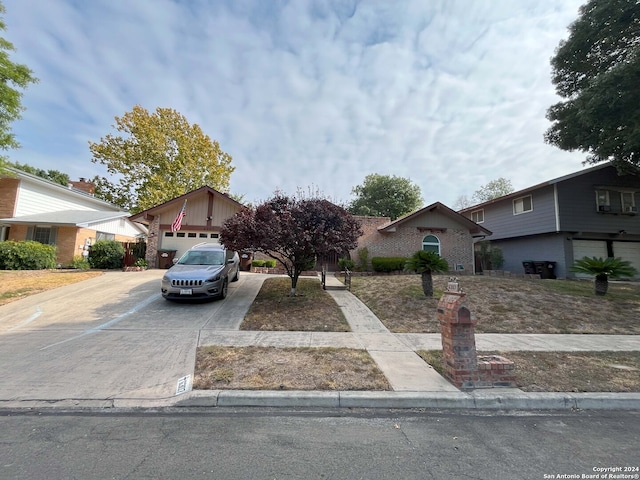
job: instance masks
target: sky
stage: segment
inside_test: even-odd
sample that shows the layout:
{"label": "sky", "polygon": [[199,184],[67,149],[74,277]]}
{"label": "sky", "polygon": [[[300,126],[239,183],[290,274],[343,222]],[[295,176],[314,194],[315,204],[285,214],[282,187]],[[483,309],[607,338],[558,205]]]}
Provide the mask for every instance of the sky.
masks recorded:
{"label": "sky", "polygon": [[550,59],[585,0],[18,0],[4,0],[6,27],[3,36],[17,47],[10,59],[27,65],[40,81],[24,90],[22,102],[26,110],[12,128],[22,148],[8,152],[9,160],[66,173],[73,179],[107,174],[104,166],[92,162],[88,144],[114,132],[114,119],[140,105],[152,112],[158,107],[173,108],[197,125],[234,158],[230,192],[254,203],[268,198],[277,190],[290,194],[311,190],[344,205],[353,199],[352,189],[373,173],[407,178],[420,187],[425,205],[438,201],[452,207],[461,194],[470,198],[474,191],[500,176],[509,179],[516,190],[583,169],[584,153],[566,152],[544,143],[543,134],[550,124],[545,115],[548,108],[559,101],[551,81]]}

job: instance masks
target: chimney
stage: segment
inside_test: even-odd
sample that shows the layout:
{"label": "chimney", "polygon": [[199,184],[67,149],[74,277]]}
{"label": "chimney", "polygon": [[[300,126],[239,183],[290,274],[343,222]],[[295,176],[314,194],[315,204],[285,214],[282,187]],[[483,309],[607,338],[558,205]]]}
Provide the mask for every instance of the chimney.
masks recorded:
{"label": "chimney", "polygon": [[70,185],[74,188],[85,192],[92,195],[95,193],[95,185],[88,181],[84,177],[80,177],[79,181],[70,181]]}

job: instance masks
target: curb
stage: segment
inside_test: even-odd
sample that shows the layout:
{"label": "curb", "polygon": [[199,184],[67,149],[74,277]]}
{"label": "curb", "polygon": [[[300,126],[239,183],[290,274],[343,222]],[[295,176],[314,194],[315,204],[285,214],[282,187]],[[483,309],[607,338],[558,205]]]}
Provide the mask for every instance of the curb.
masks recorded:
{"label": "curb", "polygon": [[459,392],[382,392],[340,391],[335,392],[313,391],[286,391],[215,390],[217,391],[190,391],[174,404],[175,407],[290,407],[345,408],[383,408],[404,409],[421,408],[440,409],[495,410],[640,410],[640,393],[633,392],[615,393],[602,392],[584,393],[518,392],[475,392],[471,393]]}

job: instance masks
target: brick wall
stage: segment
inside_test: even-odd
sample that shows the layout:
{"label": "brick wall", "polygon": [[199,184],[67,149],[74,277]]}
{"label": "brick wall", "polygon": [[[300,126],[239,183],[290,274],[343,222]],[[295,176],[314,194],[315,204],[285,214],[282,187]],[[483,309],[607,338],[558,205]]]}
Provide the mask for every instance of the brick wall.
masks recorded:
{"label": "brick wall", "polygon": [[6,177],[4,178],[0,178],[0,218],[9,218],[14,216],[17,197],[17,191],[20,181],[16,178],[10,178]]}
{"label": "brick wall", "polygon": [[[356,217],[361,223],[364,234],[358,239],[358,247],[350,252],[351,258],[357,262],[358,257],[357,252],[358,248],[367,247],[370,259],[377,256],[392,257],[397,256],[408,257],[417,251],[422,249],[422,241],[425,236],[432,234],[438,237],[441,247],[441,255],[449,264],[451,272],[455,270],[457,274],[473,274],[473,266],[472,235],[465,229],[446,228],[444,232],[436,228],[431,230],[426,227],[418,227],[410,225],[398,225],[396,232],[380,232],[376,228],[389,222],[389,218],[371,217]],[[463,270],[456,270],[456,265],[462,265]]]}

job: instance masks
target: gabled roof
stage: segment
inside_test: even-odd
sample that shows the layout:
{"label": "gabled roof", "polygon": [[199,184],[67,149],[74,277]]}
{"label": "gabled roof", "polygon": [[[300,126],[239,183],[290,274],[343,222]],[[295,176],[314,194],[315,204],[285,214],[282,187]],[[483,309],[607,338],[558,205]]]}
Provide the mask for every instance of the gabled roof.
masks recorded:
{"label": "gabled roof", "polygon": [[152,220],[154,216],[167,207],[177,204],[181,205],[184,200],[197,196],[203,193],[209,193],[215,196],[219,196],[236,205],[241,208],[243,205],[230,197],[229,195],[222,193],[208,186],[204,186],[189,192],[158,205],[133,215],[129,217],[130,221],[147,224]]}
{"label": "gabled roof", "polygon": [[438,201],[432,204],[414,212],[382,225],[377,228],[378,231],[383,232],[389,232],[406,222],[429,212],[437,211],[450,218],[468,229],[471,234],[492,235],[491,231],[479,225],[468,218],[456,212]]}
{"label": "gabled roof", "polygon": [[481,203],[462,209],[458,212],[463,213],[473,211],[506,199],[510,199],[519,197],[536,190],[562,182],[579,176],[610,167],[615,168],[615,166],[610,162],[599,165],[576,172],[537,184],[515,192]]}
{"label": "gabled roof", "polygon": [[5,169],[9,172],[8,176],[17,177],[17,178],[39,184],[52,191],[55,191],[69,195],[80,197],[84,199],[87,199],[99,206],[104,210],[120,211],[128,214],[128,212],[120,207],[104,200],[100,199],[89,193],[79,189],[69,186],[65,186],[49,180],[23,171],[12,167],[8,167]]}

